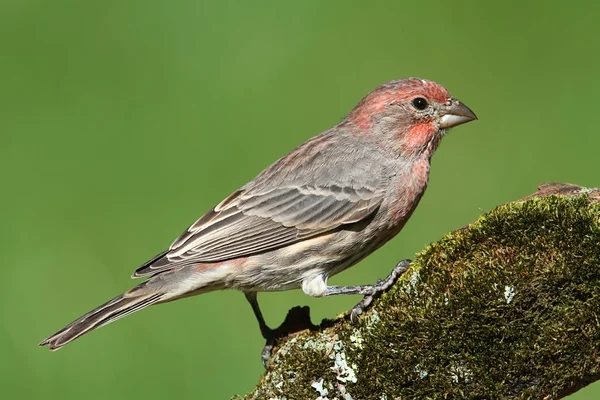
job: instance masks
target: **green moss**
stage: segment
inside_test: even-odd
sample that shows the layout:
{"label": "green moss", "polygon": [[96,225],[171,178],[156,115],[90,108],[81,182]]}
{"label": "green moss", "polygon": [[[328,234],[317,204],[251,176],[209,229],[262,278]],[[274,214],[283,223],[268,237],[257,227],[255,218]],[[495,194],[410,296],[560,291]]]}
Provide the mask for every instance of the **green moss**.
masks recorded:
{"label": "green moss", "polygon": [[[320,393],[311,385],[322,380],[322,386],[328,390],[327,398],[377,399],[478,398],[498,399],[560,397],[599,378],[600,352],[600,206],[584,197],[549,197],[500,206],[466,228],[450,233],[418,254],[410,269],[393,289],[380,298],[369,311],[352,325],[345,317],[332,327],[318,332],[305,332],[284,344],[255,392],[246,397],[254,399],[317,399]],[[356,383],[349,379],[339,359],[343,359],[356,378]]]}

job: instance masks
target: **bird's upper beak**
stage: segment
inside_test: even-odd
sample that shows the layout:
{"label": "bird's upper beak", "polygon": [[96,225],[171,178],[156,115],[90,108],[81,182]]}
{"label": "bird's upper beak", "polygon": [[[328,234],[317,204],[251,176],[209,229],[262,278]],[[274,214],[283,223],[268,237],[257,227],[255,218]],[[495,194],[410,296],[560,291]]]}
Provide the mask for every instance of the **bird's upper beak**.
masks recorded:
{"label": "bird's upper beak", "polygon": [[440,120],[440,128],[444,129],[454,127],[468,122],[477,119],[477,117],[471,109],[462,103],[458,100],[454,98],[450,100],[450,104],[446,107],[443,115]]}

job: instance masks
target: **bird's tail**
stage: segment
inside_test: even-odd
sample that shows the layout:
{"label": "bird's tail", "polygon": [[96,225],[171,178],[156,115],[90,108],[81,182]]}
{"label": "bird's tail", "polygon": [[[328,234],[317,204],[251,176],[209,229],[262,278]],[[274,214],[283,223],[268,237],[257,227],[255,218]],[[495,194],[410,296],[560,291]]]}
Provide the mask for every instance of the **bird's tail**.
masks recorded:
{"label": "bird's tail", "polygon": [[50,350],[57,350],[70,342],[91,331],[158,302],[162,299],[165,293],[151,292],[140,290],[143,284],[109,301],[84,315],[41,342],[39,346],[49,346]]}

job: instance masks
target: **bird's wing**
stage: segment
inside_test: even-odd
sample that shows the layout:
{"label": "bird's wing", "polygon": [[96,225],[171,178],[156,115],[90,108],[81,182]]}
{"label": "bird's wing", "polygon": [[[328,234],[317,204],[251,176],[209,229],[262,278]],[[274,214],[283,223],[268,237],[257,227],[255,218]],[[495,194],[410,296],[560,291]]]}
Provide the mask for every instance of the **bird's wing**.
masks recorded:
{"label": "bird's wing", "polygon": [[250,183],[232,194],[199,219],[177,238],[166,252],[162,253],[137,269],[134,276],[143,276],[157,273],[177,265],[216,262],[248,256],[282,247],[362,220],[371,215],[380,206],[383,196],[382,167],[374,161],[364,149],[336,151],[334,155],[328,146],[324,146],[316,151],[305,148],[312,142],[307,143],[269,167]]}

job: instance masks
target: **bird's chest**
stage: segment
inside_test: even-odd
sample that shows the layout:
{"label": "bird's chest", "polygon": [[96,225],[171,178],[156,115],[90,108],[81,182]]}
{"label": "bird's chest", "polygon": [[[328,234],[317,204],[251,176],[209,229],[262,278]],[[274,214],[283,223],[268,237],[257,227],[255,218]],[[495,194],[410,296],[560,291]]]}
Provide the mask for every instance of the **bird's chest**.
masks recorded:
{"label": "bird's chest", "polygon": [[417,206],[427,187],[429,176],[430,164],[429,159],[424,158],[416,161],[400,171],[392,188],[393,196],[393,200],[390,206],[390,215],[391,229],[397,232],[403,227]]}

